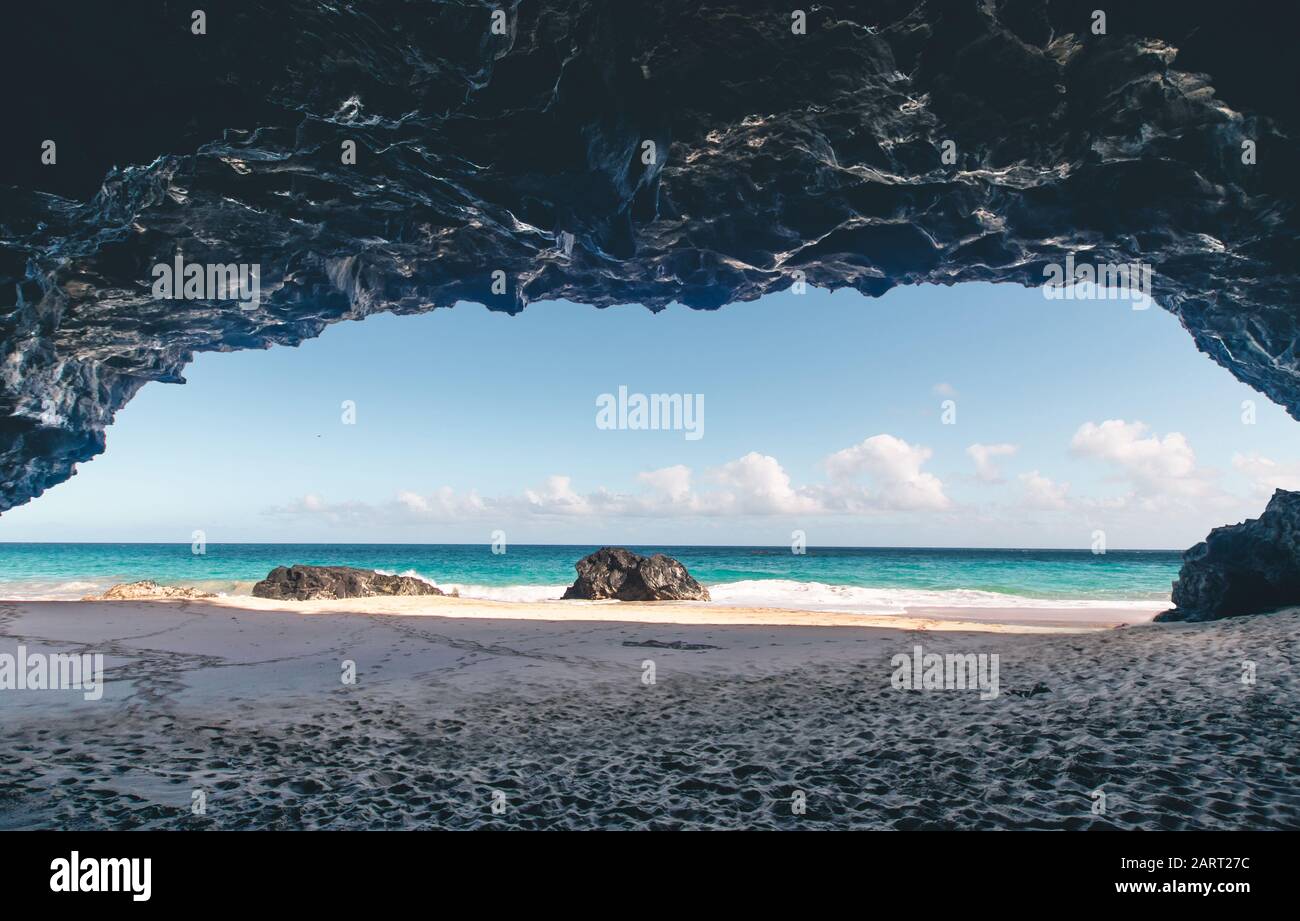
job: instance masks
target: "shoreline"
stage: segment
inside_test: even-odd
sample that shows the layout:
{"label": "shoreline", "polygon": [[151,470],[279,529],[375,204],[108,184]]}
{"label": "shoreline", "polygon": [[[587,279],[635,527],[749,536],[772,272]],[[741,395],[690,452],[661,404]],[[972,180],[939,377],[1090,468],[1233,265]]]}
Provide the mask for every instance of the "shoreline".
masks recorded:
{"label": "shoreline", "polygon": [[[331,613],[357,613],[475,619],[708,626],[873,627],[898,630],[939,630],[973,632],[1069,633],[1096,630],[1151,620],[1158,608],[1141,621],[1140,612],[1120,609],[1089,611],[1089,618],[1072,619],[1060,616],[1066,609],[935,607],[908,611],[903,614],[865,614],[836,611],[690,602],[558,601],[530,602],[497,601],[443,596],[380,597],[324,601],[276,601],[249,596],[230,596],[203,600],[247,611],[275,611],[306,614]],[[1104,612],[1110,617],[1095,617]]]}

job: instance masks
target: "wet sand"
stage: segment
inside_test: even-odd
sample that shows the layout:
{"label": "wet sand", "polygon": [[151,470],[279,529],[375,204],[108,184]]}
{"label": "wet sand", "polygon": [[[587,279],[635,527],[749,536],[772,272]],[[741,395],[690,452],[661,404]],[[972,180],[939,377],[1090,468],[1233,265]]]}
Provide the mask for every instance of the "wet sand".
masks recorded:
{"label": "wet sand", "polygon": [[[1300,828],[1300,740],[1294,716],[1300,701],[1294,670],[1300,610],[1202,625],[1063,628],[1049,624],[977,623],[971,610],[936,609],[889,617],[709,608],[675,605],[522,605],[421,598],[292,604],[237,598],[205,602],[0,602],[0,651],[103,652],[108,681],[102,700],[88,702],[78,691],[0,691],[0,828]],[[987,700],[974,690],[902,690],[891,685],[892,659],[919,644],[928,652],[999,655],[1000,694]],[[1254,662],[1255,684],[1242,684],[1243,661]],[[355,662],[356,684],[340,681],[346,662]],[[198,790],[205,814],[192,814]]]}

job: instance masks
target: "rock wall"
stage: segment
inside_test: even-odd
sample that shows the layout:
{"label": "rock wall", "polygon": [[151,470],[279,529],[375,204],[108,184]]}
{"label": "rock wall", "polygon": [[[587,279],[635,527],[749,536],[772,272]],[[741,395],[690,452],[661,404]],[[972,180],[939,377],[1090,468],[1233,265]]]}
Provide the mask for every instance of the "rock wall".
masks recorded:
{"label": "rock wall", "polygon": [[1201,621],[1274,611],[1286,607],[1300,607],[1300,492],[1277,489],[1259,518],[1211,530],[1206,540],[1188,550],[1171,595],[1175,608],[1156,616],[1156,621]]}
{"label": "rock wall", "polygon": [[[1201,350],[1296,415],[1299,411],[1296,60],[1271,4],[1117,3],[1096,35],[1091,0],[882,1],[809,5],[802,35],[786,2],[512,2],[496,35],[489,4],[427,0],[253,0],[204,4],[206,34],[194,35],[190,8],[167,4],[9,4],[2,15],[7,44],[0,77],[18,92],[7,114],[0,197],[0,511],[32,499],[102,450],[113,415],[148,381],[179,383],[194,353],[299,344],[334,323],[385,311],[411,314],[470,300],[513,313],[540,299],[712,309],[803,282],[878,296],[898,284],[992,281],[1042,285],[1046,268],[1064,261],[1151,265],[1156,302],[1178,316]],[[155,297],[155,269],[180,255],[187,263],[260,266],[260,296],[252,310],[203,290],[197,299]],[[41,163],[43,140],[57,141],[57,163]]]}

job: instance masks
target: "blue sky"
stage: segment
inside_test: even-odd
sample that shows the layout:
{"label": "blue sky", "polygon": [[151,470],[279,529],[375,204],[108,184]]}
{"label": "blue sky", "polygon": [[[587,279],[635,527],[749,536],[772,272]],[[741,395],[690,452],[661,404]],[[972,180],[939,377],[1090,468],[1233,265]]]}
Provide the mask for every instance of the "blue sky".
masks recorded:
{"label": "blue sky", "polygon": [[[899,288],[876,300],[848,291],[781,294],[712,312],[536,303],[514,318],[467,304],[417,317],[380,316],[338,325],[296,349],[199,355],[182,386],[149,384],[108,431],[108,451],[41,498],[0,517],[0,540],[188,540],[197,528],[211,541],[318,541],[487,542],[498,528],[513,542],[788,544],[792,529],[803,529],[810,544],[1089,547],[1095,530],[1104,530],[1109,547],[1186,547],[1217,525],[1259,513],[1273,485],[1300,486],[1300,424],[1197,351],[1174,317],[1158,308],[1136,310],[1126,301],[1049,301],[1038,291],[1007,285]],[[601,430],[595,425],[597,397],[623,385],[632,392],[704,394],[704,438],[688,440],[682,431]],[[342,423],[345,400],[356,403],[356,424]],[[1242,423],[1244,400],[1255,401],[1255,424]],[[955,403],[955,422],[943,424],[943,401]]]}

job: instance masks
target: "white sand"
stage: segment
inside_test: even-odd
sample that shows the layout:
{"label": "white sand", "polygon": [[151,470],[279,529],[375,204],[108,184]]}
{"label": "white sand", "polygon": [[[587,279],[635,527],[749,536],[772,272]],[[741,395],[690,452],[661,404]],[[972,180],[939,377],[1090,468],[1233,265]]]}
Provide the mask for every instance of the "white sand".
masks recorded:
{"label": "white sand", "polygon": [[[85,701],[77,691],[0,691],[0,827],[529,827],[875,827],[1214,828],[1300,827],[1300,753],[1294,717],[1300,699],[1293,671],[1300,610],[1205,625],[1148,625],[1110,629],[974,622],[991,612],[936,610],[886,617],[677,604],[519,604],[434,598],[298,603],[235,598],[179,602],[0,602],[0,651],[102,652],[109,682],[102,701]],[[974,691],[908,691],[891,687],[891,658],[920,644],[927,652],[1000,655],[1000,695],[987,701]],[[797,789],[807,795],[807,814],[793,815],[789,799]],[[207,796],[207,815],[189,814],[195,788]],[[1109,795],[1107,815],[1092,814],[1093,790]],[[357,684],[340,683],[344,660],[356,662]],[[1256,684],[1241,684],[1243,660],[1255,662]],[[655,684],[644,684],[645,662],[654,662]],[[507,804],[501,816],[489,808],[499,792]]]}
{"label": "white sand", "polygon": [[366,598],[343,601],[275,601],[248,596],[232,596],[213,599],[212,604],[240,609],[314,614],[327,613],[359,613],[558,622],[611,622],[644,624],[881,627],[906,630],[924,629],[1027,633],[1040,632],[1080,632],[1133,622],[1147,622],[1163,607],[1156,605],[1146,612],[1129,609],[1103,609],[1015,608],[1009,609],[940,607],[909,609],[905,615],[849,613],[677,602],[644,603],[561,601],[537,602],[506,602],[431,596]]}

